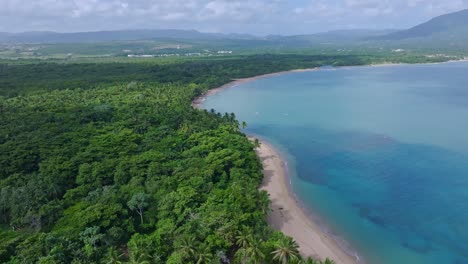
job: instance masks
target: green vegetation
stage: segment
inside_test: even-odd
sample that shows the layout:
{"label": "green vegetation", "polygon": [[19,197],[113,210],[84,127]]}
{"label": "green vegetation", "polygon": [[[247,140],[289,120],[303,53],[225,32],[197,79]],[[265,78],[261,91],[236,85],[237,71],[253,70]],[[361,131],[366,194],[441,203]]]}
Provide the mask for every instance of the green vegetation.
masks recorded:
{"label": "green vegetation", "polygon": [[429,58],[421,55],[377,53],[358,53],[358,55],[338,55],[334,54],[318,55],[272,54],[210,58],[186,59],[125,59],[113,58],[98,60],[81,60],[75,61],[49,60],[45,61],[39,60],[0,61],[0,96],[9,97],[31,93],[38,93],[58,89],[93,89],[102,85],[109,86],[134,81],[155,84],[161,84],[176,83],[182,85],[195,84],[199,86],[197,92],[224,84],[235,78],[241,78],[279,71],[302,68],[309,68],[327,65],[335,66],[354,65],[364,65],[374,63],[415,63],[438,62],[449,60],[445,58]]}
{"label": "green vegetation", "polygon": [[197,59],[202,58],[225,57],[268,53],[275,54],[336,55],[366,54],[370,52],[374,55],[394,57],[392,53],[404,51],[405,55],[439,57],[447,59],[464,58],[468,52],[467,37],[468,9],[436,17],[427,22],[405,30],[338,30],[313,34],[285,36],[275,35],[261,37],[245,34],[220,34],[206,33],[190,30],[129,30],[67,33],[46,32],[0,33],[0,59],[16,60],[20,59],[39,60],[60,60],[71,61],[91,59],[110,59],[130,57],[161,57],[174,59],[187,58]]}
{"label": "green vegetation", "polygon": [[[380,62],[399,62],[402,58],[397,57],[361,55],[331,56],[281,55],[254,55],[256,56],[174,61],[147,60],[92,63],[66,63],[26,61],[0,64],[0,263],[223,263],[297,263],[318,263],[313,260],[301,260],[295,242],[268,227],[266,220],[269,204],[268,195],[257,190],[262,180],[261,165],[254,151],[254,146],[240,130],[240,124],[233,115],[193,109],[190,104],[194,98],[211,88],[226,83],[232,79],[285,70],[330,65],[358,65]],[[426,62],[426,57],[405,57],[413,62]]]}
{"label": "green vegetation", "polygon": [[[67,41],[63,38],[71,37],[67,34],[47,34],[36,41],[27,37],[21,42],[22,36],[18,39],[4,42],[0,34],[0,59],[17,60],[39,60],[46,61],[53,60],[69,62],[103,60],[117,60],[124,61],[129,56],[134,59],[139,56],[149,57],[153,56],[167,60],[229,59],[233,56],[241,56],[270,53],[274,54],[331,55],[366,55],[395,56],[395,50],[405,50],[405,55],[414,56],[422,55],[433,56],[445,56],[464,57],[468,52],[468,48],[466,40],[466,23],[459,21],[457,26],[450,26],[446,29],[427,36],[413,36],[413,30],[395,32],[389,35],[385,35],[391,31],[385,31],[348,30],[296,36],[272,36],[266,37],[217,35],[198,33],[196,37],[190,38],[181,37],[190,32],[183,32],[178,37],[159,37],[150,35],[140,36],[134,36],[139,31],[129,32],[130,36],[121,38],[116,37],[123,32],[106,32],[112,35],[113,41],[107,41],[96,33],[80,33]],[[413,37],[399,39],[391,39],[397,34],[409,35]],[[429,23],[430,28],[440,28],[441,26],[434,27]],[[447,27],[446,23],[441,24]],[[414,28],[419,28],[425,24]]]}

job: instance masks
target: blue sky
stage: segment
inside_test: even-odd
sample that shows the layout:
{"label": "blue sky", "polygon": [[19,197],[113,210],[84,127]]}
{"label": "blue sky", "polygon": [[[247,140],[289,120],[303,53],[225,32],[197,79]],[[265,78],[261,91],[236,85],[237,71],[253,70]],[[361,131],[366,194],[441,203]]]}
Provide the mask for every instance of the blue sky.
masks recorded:
{"label": "blue sky", "polygon": [[65,32],[144,28],[149,29],[194,29],[207,32],[249,33],[258,35],[281,34],[286,35],[312,33],[340,29],[366,28],[371,29],[406,28],[425,21],[437,15],[468,8],[468,0],[0,0],[0,31],[14,32],[38,30],[48,30]]}

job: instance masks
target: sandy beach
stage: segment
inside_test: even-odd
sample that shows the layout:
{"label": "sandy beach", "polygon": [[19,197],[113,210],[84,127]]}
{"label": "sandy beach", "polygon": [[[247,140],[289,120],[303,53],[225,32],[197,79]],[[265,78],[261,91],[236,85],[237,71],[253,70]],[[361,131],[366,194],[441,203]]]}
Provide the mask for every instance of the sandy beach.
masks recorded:
{"label": "sandy beach", "polygon": [[[234,79],[230,82],[217,88],[211,89],[207,92],[199,96],[192,101],[192,107],[199,108],[206,98],[217,93],[222,91],[226,89],[234,87],[239,84],[254,81],[260,79],[281,75],[294,72],[303,72],[316,71],[320,69],[319,67],[315,68],[299,69],[285,71],[255,76],[254,77],[238,79]],[[335,68],[345,68],[366,67],[378,67],[406,65],[413,65],[408,63],[377,63],[379,64],[374,64],[354,66],[340,66]],[[467,62],[468,59],[461,59],[459,60],[452,60],[444,62],[436,63],[420,63],[423,64],[435,64],[446,63],[463,62]]]}
{"label": "sandy beach", "polygon": [[281,75],[294,72],[302,72],[315,71],[319,69],[320,68],[310,68],[306,69],[299,69],[279,72],[261,75],[256,76],[248,78],[236,79],[234,79],[230,82],[217,88],[211,89],[207,92],[199,96],[192,101],[192,107],[197,108],[201,105],[206,98],[217,93],[229,88],[234,87],[239,84],[249,82],[260,79]]}
{"label": "sandy beach", "polygon": [[[330,235],[324,232],[322,228],[310,218],[291,192],[289,188],[287,169],[285,164],[279,152],[266,141],[260,139],[261,145],[256,151],[263,164],[264,170],[264,178],[263,183],[260,189],[268,192],[272,203],[272,211],[268,217],[268,221],[272,227],[295,239],[299,245],[301,255],[305,257],[311,257],[323,260],[328,257],[333,260],[338,264],[354,264],[359,263],[356,258],[346,253]],[[309,69],[303,69],[279,72],[241,79],[236,79],[218,88],[212,89],[195,99],[192,103],[192,107],[199,108],[207,97],[239,84],[269,77],[276,76],[292,72],[298,72],[315,71],[320,68],[311,68]]]}
{"label": "sandy beach", "polygon": [[[320,67],[315,67],[317,68],[300,69],[270,73],[256,76],[248,78],[238,79],[234,79],[230,82],[217,88],[211,89],[207,92],[199,96],[192,101],[192,108],[200,108],[200,106],[207,97],[218,93],[228,88],[234,87],[239,84],[253,81],[261,79],[270,77],[277,76],[293,72],[304,72],[315,71],[320,70]],[[338,68],[343,68],[366,67],[378,67],[406,65],[412,65],[409,63],[397,63],[385,62],[383,63],[372,64],[366,65],[344,66],[335,67]],[[460,59],[458,60],[451,60],[443,62],[425,63],[414,63],[417,64],[439,64],[444,63],[463,62],[467,62],[468,59]]]}
{"label": "sandy beach", "polygon": [[287,168],[279,152],[267,142],[261,140],[261,145],[256,151],[263,164],[264,170],[264,178],[261,190],[268,191],[272,205],[272,211],[267,218],[272,227],[295,239],[300,247],[300,252],[303,257],[312,257],[323,260],[328,257],[333,260],[338,264],[348,264],[359,263],[356,258],[347,254],[330,235],[324,232],[321,227],[310,218],[291,193],[289,188]]}
{"label": "sandy beach", "polygon": [[[261,139],[261,145],[256,151],[263,164],[264,170],[264,179],[261,189],[269,193],[272,204],[272,211],[268,218],[270,225],[274,228],[295,239],[299,245],[301,255],[305,257],[313,257],[317,259],[322,259],[329,258],[333,260],[338,264],[349,264],[362,263],[357,256],[353,256],[347,253],[348,251],[337,242],[332,235],[326,232],[317,222],[313,221],[309,214],[302,206],[290,189],[290,185],[287,171],[287,167],[280,153],[270,144]],[[199,109],[207,97],[222,91],[226,89],[235,87],[239,84],[269,77],[276,76],[292,72],[316,71],[320,68],[311,68],[279,72],[251,77],[252,78],[236,79],[218,88],[212,89],[193,100],[192,107]],[[376,67],[401,65],[403,64],[384,63],[379,64],[356,66],[343,66],[338,68],[355,67]],[[458,62],[467,61],[465,60],[457,60],[443,63]]]}

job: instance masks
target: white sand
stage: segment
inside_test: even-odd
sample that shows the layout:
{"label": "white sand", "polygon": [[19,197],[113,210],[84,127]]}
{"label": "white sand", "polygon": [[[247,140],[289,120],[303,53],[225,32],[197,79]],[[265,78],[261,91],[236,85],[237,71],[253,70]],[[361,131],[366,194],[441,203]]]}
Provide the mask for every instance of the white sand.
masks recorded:
{"label": "white sand", "polygon": [[228,83],[217,88],[211,89],[207,92],[198,97],[193,100],[192,105],[193,108],[200,108],[200,106],[204,101],[207,97],[208,97],[224,90],[228,88],[234,87],[239,84],[254,81],[260,79],[276,76],[282,75],[287,73],[296,72],[302,72],[315,71],[319,69],[320,68],[310,68],[306,69],[299,69],[279,72],[261,75],[248,78],[239,79],[235,79]]}
{"label": "white sand", "polygon": [[272,202],[271,206],[272,210],[268,216],[268,220],[271,226],[289,236],[293,237],[300,247],[300,252],[303,257],[312,257],[323,260],[328,257],[333,260],[338,264],[348,264],[359,263],[356,259],[347,254],[338,244],[335,240],[322,230],[320,226],[312,220],[302,208],[291,194],[288,186],[287,177],[287,170],[280,154],[267,142],[261,140],[261,145],[256,151],[263,164],[264,170],[264,180],[261,189],[267,191]]}
{"label": "white sand", "polygon": [[[268,191],[272,205],[272,211],[269,215],[268,219],[271,226],[289,236],[293,237],[300,247],[300,253],[305,257],[312,257],[320,259],[330,258],[338,264],[350,264],[361,263],[355,258],[346,253],[330,235],[323,231],[320,226],[311,219],[290,192],[287,176],[287,171],[281,156],[268,142],[261,141],[261,146],[256,150],[258,155],[262,161],[264,168],[264,180],[260,190]],[[200,106],[207,97],[228,88],[234,87],[238,84],[252,81],[263,78],[280,75],[291,72],[301,72],[318,70],[320,68],[311,68],[309,69],[301,69],[268,74],[242,79],[238,79],[220,87],[211,90],[195,99],[192,103],[193,108],[199,108]],[[361,65],[374,67],[385,66],[400,65],[403,63],[382,63],[371,65]],[[450,61],[444,63],[467,61],[467,59]],[[339,68],[354,67],[358,66],[345,66]]]}

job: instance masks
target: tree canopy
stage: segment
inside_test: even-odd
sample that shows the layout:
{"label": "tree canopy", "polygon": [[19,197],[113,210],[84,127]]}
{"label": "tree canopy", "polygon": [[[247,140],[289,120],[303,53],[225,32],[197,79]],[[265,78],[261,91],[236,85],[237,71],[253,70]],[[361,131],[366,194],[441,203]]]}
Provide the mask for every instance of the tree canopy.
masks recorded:
{"label": "tree canopy", "polygon": [[295,243],[269,227],[266,220],[269,204],[266,193],[258,190],[263,178],[261,164],[254,151],[257,144],[248,140],[234,114],[224,114],[191,108],[191,102],[196,96],[231,79],[290,69],[336,64],[365,64],[370,58],[330,56],[258,55],[244,58],[233,58],[164,64],[150,63],[91,63],[63,64],[47,62],[27,64],[0,64],[0,263],[223,263],[285,263],[299,259]]}

